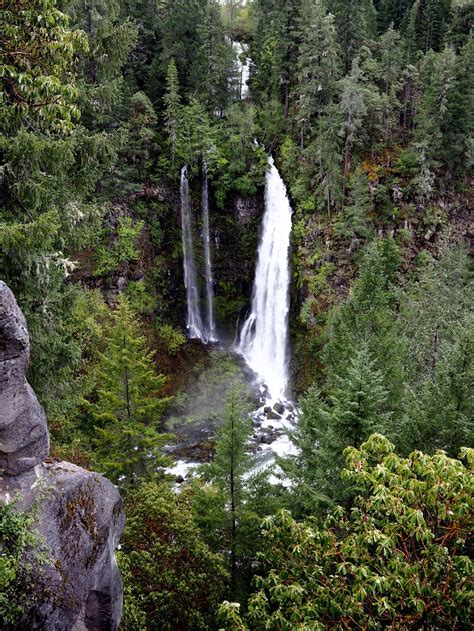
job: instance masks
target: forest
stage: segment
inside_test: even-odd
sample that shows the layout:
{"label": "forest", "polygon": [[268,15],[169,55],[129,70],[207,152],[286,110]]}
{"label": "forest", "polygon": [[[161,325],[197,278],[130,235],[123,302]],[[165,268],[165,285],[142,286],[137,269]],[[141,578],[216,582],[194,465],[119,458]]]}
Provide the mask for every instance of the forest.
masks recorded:
{"label": "forest", "polygon": [[[0,299],[0,629],[164,631],[210,630],[469,629],[473,614],[474,325],[472,188],[474,92],[474,2],[469,0],[1,0]],[[17,379],[46,429],[41,449],[32,446],[38,432],[32,431],[15,469],[9,445],[22,433],[27,412],[12,416],[19,399],[10,385]],[[53,483],[54,475],[82,475],[80,491],[73,501],[69,482]],[[81,576],[74,559],[92,541]],[[9,349],[16,324],[25,342]],[[119,565],[112,597],[104,586]],[[50,540],[53,529],[62,542],[59,554]]]}

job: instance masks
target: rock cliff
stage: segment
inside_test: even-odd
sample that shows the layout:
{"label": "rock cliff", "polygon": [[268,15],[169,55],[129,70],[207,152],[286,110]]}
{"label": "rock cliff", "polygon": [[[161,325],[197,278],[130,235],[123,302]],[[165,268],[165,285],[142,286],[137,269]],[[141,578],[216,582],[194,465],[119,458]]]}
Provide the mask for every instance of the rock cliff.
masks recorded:
{"label": "rock cliff", "polygon": [[122,607],[122,584],[114,553],[124,528],[124,517],[121,498],[115,486],[99,474],[87,471],[70,463],[48,460],[49,440],[45,414],[26,378],[29,359],[29,338],[25,319],[10,289],[0,280],[0,502],[8,502],[19,495],[19,506],[26,510],[35,505],[37,509],[36,528],[45,545],[45,551],[48,561],[44,571],[40,574],[36,588],[35,603],[25,615],[18,628],[31,630],[80,631],[86,630],[112,631],[118,628]]}

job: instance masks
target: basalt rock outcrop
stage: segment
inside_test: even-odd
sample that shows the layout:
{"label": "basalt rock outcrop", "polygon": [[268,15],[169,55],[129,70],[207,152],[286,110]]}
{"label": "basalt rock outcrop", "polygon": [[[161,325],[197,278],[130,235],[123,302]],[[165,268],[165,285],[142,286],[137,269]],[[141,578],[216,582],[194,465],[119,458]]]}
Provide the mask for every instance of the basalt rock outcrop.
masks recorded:
{"label": "basalt rock outcrop", "polygon": [[124,517],[121,498],[115,486],[99,474],[87,471],[73,464],[48,459],[49,441],[45,414],[26,378],[29,359],[29,338],[25,319],[10,289],[0,280],[0,502],[9,502],[17,496],[19,508],[26,510],[36,506],[36,527],[48,562],[37,578],[34,603],[19,624],[18,629],[68,631],[112,631],[118,628],[121,614],[123,595],[121,579],[114,554],[124,527]]}

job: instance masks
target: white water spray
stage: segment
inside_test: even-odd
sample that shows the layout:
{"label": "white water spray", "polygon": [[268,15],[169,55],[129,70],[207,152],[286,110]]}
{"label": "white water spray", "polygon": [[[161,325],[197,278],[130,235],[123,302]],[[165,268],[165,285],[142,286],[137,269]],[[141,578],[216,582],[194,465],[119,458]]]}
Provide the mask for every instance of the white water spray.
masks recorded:
{"label": "white water spray", "polygon": [[272,400],[285,400],[288,386],[288,326],[290,274],[289,263],[289,253],[292,213],[285,185],[274,164],[273,159],[269,157],[269,166],[266,176],[265,199],[265,210],[259,247],[251,313],[242,328],[238,350],[258,377],[267,387]]}
{"label": "white water spray", "polygon": [[187,302],[187,315],[186,324],[190,338],[196,338],[204,341],[205,337],[203,330],[203,323],[200,311],[200,299],[195,260],[192,227],[191,206],[187,171],[186,166],[181,169],[181,183],[180,187],[183,255],[184,276]]}
{"label": "white water spray", "polygon": [[212,270],[212,264],[210,238],[209,217],[209,194],[207,174],[207,169],[205,164],[203,164],[202,171],[202,207],[203,237],[205,266],[206,306],[207,318],[205,336],[207,342],[213,342],[217,341],[214,309],[214,282]]}

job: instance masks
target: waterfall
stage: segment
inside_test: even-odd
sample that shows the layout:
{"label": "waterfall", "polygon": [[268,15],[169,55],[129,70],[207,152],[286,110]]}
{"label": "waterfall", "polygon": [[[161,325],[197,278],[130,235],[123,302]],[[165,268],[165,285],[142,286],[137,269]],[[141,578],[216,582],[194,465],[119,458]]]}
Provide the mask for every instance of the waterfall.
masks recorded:
{"label": "waterfall", "polygon": [[289,253],[292,213],[285,185],[271,157],[269,159],[269,167],[266,174],[265,195],[265,209],[259,246],[251,313],[242,328],[238,350],[258,377],[267,387],[271,399],[286,399],[288,381],[288,326],[290,274],[289,263]]}
{"label": "waterfall", "polygon": [[204,341],[203,323],[200,311],[200,299],[195,260],[192,227],[191,206],[187,171],[186,166],[181,169],[181,183],[180,187],[183,255],[184,276],[187,302],[187,315],[186,324],[190,338],[196,338]]}
{"label": "waterfall", "polygon": [[216,333],[214,309],[214,283],[212,271],[212,265],[210,239],[209,216],[209,195],[207,173],[207,167],[203,163],[202,172],[202,219],[203,225],[202,229],[204,249],[205,269],[206,299],[206,304],[207,318],[205,335],[206,341],[210,342],[217,341]]}
{"label": "waterfall", "polygon": [[250,58],[245,57],[245,62],[242,61],[242,56],[247,53],[248,47],[239,42],[235,41],[232,45],[236,53],[237,59],[237,68],[239,84],[239,93],[241,99],[246,99],[249,95],[249,88],[248,83],[250,76]]}

